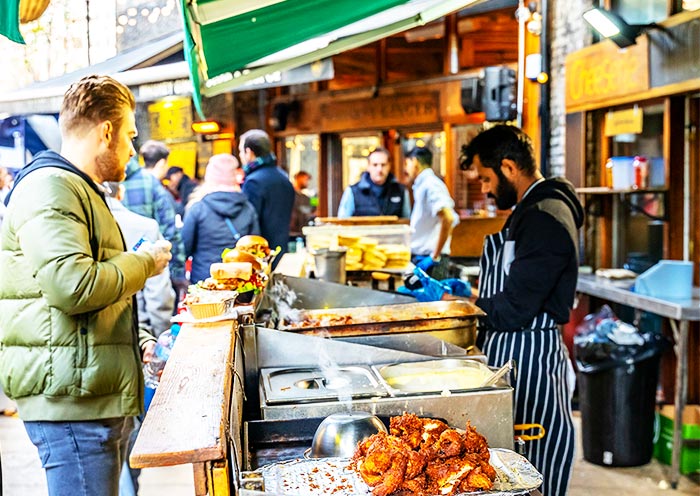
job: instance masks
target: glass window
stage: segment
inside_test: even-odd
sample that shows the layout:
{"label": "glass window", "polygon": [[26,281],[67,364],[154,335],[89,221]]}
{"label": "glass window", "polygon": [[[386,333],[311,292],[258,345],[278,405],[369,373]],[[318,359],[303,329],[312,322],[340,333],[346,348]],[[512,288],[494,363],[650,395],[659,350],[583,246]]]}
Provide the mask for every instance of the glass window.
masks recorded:
{"label": "glass window", "polygon": [[308,188],[305,194],[313,198],[318,196],[319,164],[319,158],[320,142],[319,135],[315,134],[310,134],[306,135],[298,135],[287,137],[285,139],[286,162],[289,168],[289,178],[294,178],[295,174],[303,170],[311,175]]}
{"label": "glass window", "polygon": [[378,134],[373,136],[342,137],[342,145],[343,155],[342,159],[343,173],[342,177],[343,181],[343,190],[349,186],[359,181],[361,174],[367,169],[367,158],[371,150],[376,147],[381,146],[381,138]]}
{"label": "glass window", "polygon": [[629,24],[645,24],[662,21],[668,17],[667,6],[667,0],[611,0],[611,6],[612,10],[623,18]]}

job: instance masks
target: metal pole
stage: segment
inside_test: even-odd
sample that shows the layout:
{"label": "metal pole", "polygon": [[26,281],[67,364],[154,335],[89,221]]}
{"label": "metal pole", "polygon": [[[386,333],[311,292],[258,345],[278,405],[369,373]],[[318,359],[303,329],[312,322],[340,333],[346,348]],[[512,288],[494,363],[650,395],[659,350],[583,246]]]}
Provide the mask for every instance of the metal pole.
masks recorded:
{"label": "metal pole", "polygon": [[518,25],[518,63],[517,86],[517,98],[516,102],[517,118],[517,126],[522,128],[523,116],[522,118],[524,99],[525,62],[525,32],[527,19],[524,14],[526,7],[523,0],[519,0],[517,11]]}
{"label": "metal pole", "polygon": [[90,25],[90,0],[86,0],[86,13],[87,37],[86,41],[87,49],[87,58],[88,66],[91,65],[91,53],[90,55],[91,48]]}
{"label": "metal pole", "polygon": [[[549,177],[549,159],[550,137],[550,107],[549,103],[550,95],[550,78],[545,82],[540,84],[540,103],[539,107],[540,127],[540,144],[541,148],[540,161],[540,168],[542,173],[545,177]],[[542,26],[540,38],[541,66],[541,71],[550,76],[549,38],[550,22],[548,5],[550,0],[541,0],[541,4]]]}

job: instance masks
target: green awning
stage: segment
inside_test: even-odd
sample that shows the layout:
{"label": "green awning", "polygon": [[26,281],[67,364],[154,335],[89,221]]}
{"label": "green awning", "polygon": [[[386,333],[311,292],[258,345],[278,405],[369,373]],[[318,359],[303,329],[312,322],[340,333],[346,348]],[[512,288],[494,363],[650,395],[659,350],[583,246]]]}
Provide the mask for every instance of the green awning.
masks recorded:
{"label": "green awning", "polygon": [[19,6],[20,0],[0,0],[0,34],[17,43],[26,44],[19,29]]}
{"label": "green awning", "polygon": [[[185,27],[185,52],[190,68],[193,85],[205,96],[212,96],[229,91],[247,82],[275,71],[286,70],[373,42],[399,32],[428,23],[480,0],[180,0]],[[195,94],[195,104],[201,115],[200,96]]]}

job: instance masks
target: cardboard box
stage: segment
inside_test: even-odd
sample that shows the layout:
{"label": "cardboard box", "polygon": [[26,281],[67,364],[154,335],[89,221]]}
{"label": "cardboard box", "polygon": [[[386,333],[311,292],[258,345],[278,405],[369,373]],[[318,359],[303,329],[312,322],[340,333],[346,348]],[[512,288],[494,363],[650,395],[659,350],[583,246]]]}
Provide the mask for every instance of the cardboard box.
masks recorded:
{"label": "cardboard box", "polygon": [[[682,436],[683,441],[681,449],[680,470],[682,474],[688,474],[700,472],[700,405],[686,405],[683,415]],[[665,405],[656,413],[659,427],[659,432],[654,447],[654,457],[663,463],[671,465],[672,459],[674,413],[674,405]]]}

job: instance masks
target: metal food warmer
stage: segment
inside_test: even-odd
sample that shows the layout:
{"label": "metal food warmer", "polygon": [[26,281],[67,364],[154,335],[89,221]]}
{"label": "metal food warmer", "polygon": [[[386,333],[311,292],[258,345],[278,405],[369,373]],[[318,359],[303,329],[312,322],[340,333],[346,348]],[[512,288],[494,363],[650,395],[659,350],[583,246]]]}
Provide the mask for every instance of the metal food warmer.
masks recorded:
{"label": "metal food warmer", "polygon": [[[484,374],[490,372],[482,355],[467,356],[467,347],[448,342],[435,332],[458,334],[462,341],[473,343],[477,318],[484,313],[465,300],[421,303],[410,297],[366,289],[286,276],[275,276],[257,310],[257,320],[265,323],[254,328],[244,326],[246,397],[260,407],[258,411],[247,410],[252,418],[278,420],[323,417],[342,411],[360,410],[383,416],[392,416],[410,412],[421,416],[442,418],[455,427],[464,427],[468,420],[489,439],[492,446],[513,449],[512,387],[504,380],[489,388],[447,383],[445,373],[463,375],[476,364]],[[445,381],[420,390],[393,386],[383,374],[388,366],[423,363],[412,373],[442,377]]]}

